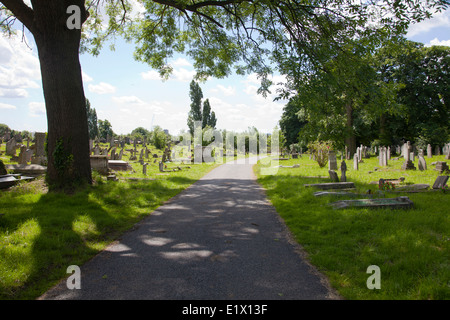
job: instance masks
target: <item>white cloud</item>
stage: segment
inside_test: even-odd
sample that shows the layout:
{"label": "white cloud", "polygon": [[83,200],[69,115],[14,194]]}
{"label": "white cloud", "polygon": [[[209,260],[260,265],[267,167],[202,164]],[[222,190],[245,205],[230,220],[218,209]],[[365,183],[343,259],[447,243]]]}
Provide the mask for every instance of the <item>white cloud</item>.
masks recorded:
{"label": "white cloud", "polygon": [[16,109],[16,106],[8,104],[0,103],[0,109],[4,110],[5,109]]}
{"label": "white cloud", "polygon": [[216,88],[211,89],[210,91],[214,93],[218,93],[219,92],[226,96],[233,96],[236,94],[236,90],[234,87],[230,86],[224,87],[226,86],[221,85],[217,85]]}
{"label": "white cloud", "polygon": [[20,89],[15,89],[1,88],[0,86],[0,97],[5,98],[24,98],[28,97],[28,92],[24,89],[18,88]]}
{"label": "white cloud", "polygon": [[435,28],[442,27],[450,27],[450,10],[445,10],[445,11],[434,14],[432,18],[424,20],[424,21],[410,25],[407,33],[407,37],[410,38],[429,31]]}
{"label": "white cloud", "polygon": [[426,45],[427,47],[434,46],[450,46],[450,40],[442,40],[442,41],[437,38],[435,38],[432,40],[427,44]]}
{"label": "white cloud", "polygon": [[103,82],[101,82],[97,85],[90,84],[89,87],[88,85],[89,91],[99,94],[103,94],[114,93],[116,90],[116,88],[110,84]]}
{"label": "white cloud", "polygon": [[35,117],[37,116],[44,115],[46,114],[45,103],[41,102],[31,102],[27,105],[29,106],[30,115]]}
{"label": "white cloud", "polygon": [[141,73],[141,77],[145,80],[162,80],[161,76],[160,75],[157,71],[153,70],[149,70],[149,71]]}
{"label": "white cloud", "polygon": [[175,60],[171,63],[175,66],[181,67],[184,66],[192,66],[192,64],[187,60],[183,58],[179,58]]}
{"label": "white cloud", "polygon": [[[28,96],[27,88],[40,88],[41,77],[39,61],[36,55],[36,51],[29,48],[27,45],[32,45],[26,37],[22,38],[22,32],[17,30],[17,35],[10,37],[0,35],[0,97],[17,98],[23,98]],[[25,39],[26,43],[21,40]]]}
{"label": "white cloud", "polygon": [[[172,80],[184,82],[190,82],[193,78],[195,76],[196,72],[192,70],[188,70],[184,68],[180,68],[176,69],[173,69],[173,70],[168,80]],[[141,77],[146,80],[158,80],[163,81],[163,80],[158,72],[154,70],[149,70],[149,71],[141,73]]]}
{"label": "white cloud", "polygon": [[83,71],[82,72],[82,76],[83,82],[92,82],[93,80],[93,78],[91,77]]}

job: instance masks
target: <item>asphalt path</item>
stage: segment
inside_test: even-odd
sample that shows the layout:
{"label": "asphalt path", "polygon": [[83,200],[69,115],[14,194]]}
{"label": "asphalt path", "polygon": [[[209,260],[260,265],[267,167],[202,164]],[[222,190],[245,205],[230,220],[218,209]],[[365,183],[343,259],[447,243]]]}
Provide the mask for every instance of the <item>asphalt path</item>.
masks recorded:
{"label": "asphalt path", "polygon": [[267,199],[263,189],[256,181],[252,168],[254,161],[247,159],[219,166],[182,192],[161,206],[119,239],[81,267],[81,289],[67,289],[66,279],[39,298],[63,300],[69,299],[84,300],[94,299],[109,300],[121,299],[174,300],[299,300],[335,299],[339,297],[329,288],[325,278],[307,262],[301,248],[291,238],[287,229],[274,208]]}

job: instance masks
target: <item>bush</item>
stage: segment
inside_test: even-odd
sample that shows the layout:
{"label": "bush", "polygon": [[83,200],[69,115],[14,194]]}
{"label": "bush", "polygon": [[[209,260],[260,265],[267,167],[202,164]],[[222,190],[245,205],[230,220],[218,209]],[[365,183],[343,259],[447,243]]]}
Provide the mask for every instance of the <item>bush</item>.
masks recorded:
{"label": "bush", "polygon": [[308,146],[309,153],[313,155],[321,168],[326,166],[328,161],[328,152],[333,149],[333,145],[332,141],[315,141],[309,143]]}

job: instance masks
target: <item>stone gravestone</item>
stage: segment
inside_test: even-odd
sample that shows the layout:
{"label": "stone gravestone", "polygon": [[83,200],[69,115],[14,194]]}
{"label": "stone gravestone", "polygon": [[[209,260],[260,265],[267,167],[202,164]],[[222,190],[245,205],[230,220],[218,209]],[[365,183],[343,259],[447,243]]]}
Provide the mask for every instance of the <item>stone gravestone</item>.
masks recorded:
{"label": "stone gravestone", "polygon": [[435,150],[435,155],[440,155],[440,149],[438,145],[436,145]]}
{"label": "stone gravestone", "polygon": [[434,189],[439,189],[443,188],[446,184],[449,178],[449,176],[438,176],[434,183],[432,187]]}
{"label": "stone gravestone", "polygon": [[418,167],[420,171],[428,170],[427,169],[427,167],[425,159],[422,155],[419,155],[418,158]]}
{"label": "stone gravestone", "polygon": [[35,155],[32,161],[33,164],[37,164],[42,165],[46,159],[45,154],[45,138],[46,134],[42,132],[36,132],[35,135]]}
{"label": "stone gravestone", "polygon": [[16,154],[16,145],[17,143],[15,138],[13,136],[13,138],[6,142],[6,155],[11,156],[15,156]]}
{"label": "stone gravestone", "polygon": [[450,170],[446,162],[438,161],[436,164],[435,170],[436,170],[440,173],[447,172],[445,171],[450,171]]}
{"label": "stone gravestone", "polygon": [[446,157],[445,158],[446,160],[450,160],[450,146],[448,146],[447,149]]}
{"label": "stone gravestone", "polygon": [[411,149],[410,141],[407,141],[407,142],[404,148],[404,153],[405,161],[401,168],[403,170],[414,170],[416,169],[413,163],[410,159],[411,151],[412,147]]}
{"label": "stone gravestone", "polygon": [[340,168],[341,172],[341,177],[340,181],[342,182],[346,182],[346,175],[347,167],[345,161],[342,161],[341,164]]}
{"label": "stone gravestone", "polygon": [[339,182],[339,179],[337,174],[334,170],[330,170],[328,171],[330,176],[330,177],[333,183],[334,182]]}
{"label": "stone gravestone", "polygon": [[118,158],[118,160],[122,160],[124,149],[122,148],[119,153]]}
{"label": "stone gravestone", "polygon": [[100,155],[100,148],[98,144],[94,147],[93,151],[94,153],[94,155]]}
{"label": "stone gravestone", "polygon": [[148,163],[144,163],[143,166],[143,174],[146,175],[147,175],[147,167]]}
{"label": "stone gravestone", "polygon": [[357,153],[355,153],[353,158],[354,162],[353,160],[354,166],[354,170],[358,170],[359,163],[358,158],[358,157]]}
{"label": "stone gravestone", "polygon": [[22,145],[20,148],[19,158],[18,163],[22,165],[26,165],[27,163],[27,156],[26,151],[27,149],[25,145]]}
{"label": "stone gravestone", "polygon": [[432,157],[432,148],[430,144],[428,144],[427,147],[427,157],[430,158]]}
{"label": "stone gravestone", "polygon": [[328,169],[331,170],[337,170],[337,164],[336,155],[334,151],[329,151],[328,156]]}

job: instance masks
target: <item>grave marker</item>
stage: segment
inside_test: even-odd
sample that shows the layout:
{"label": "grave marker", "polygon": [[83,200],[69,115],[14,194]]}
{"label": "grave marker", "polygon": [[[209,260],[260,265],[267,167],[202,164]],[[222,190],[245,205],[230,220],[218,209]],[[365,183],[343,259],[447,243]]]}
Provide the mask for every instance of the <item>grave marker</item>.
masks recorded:
{"label": "grave marker", "polygon": [[446,184],[449,178],[449,176],[438,176],[434,183],[432,187],[434,189],[442,189]]}

